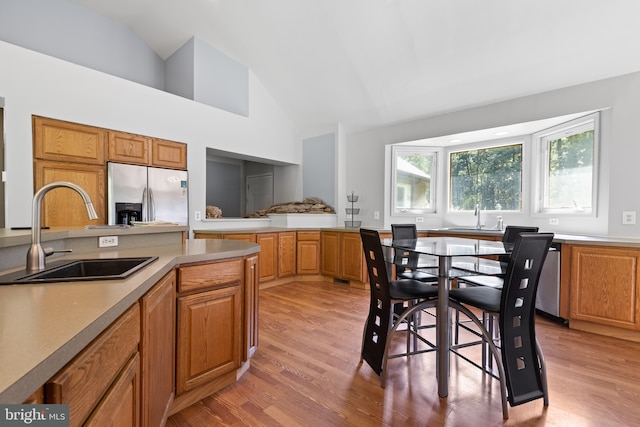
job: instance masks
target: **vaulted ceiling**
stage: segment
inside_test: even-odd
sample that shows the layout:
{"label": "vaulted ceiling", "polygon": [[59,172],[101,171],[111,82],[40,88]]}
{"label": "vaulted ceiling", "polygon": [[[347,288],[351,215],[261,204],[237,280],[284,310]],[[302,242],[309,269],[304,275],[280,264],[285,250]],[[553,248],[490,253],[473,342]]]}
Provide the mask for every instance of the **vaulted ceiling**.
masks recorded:
{"label": "vaulted ceiling", "polygon": [[162,58],[166,58],[192,37],[198,38],[249,67],[300,129],[341,122],[348,131],[420,118],[628,73],[640,70],[640,24],[640,1],[632,0],[264,0],[73,0],[131,26]]}

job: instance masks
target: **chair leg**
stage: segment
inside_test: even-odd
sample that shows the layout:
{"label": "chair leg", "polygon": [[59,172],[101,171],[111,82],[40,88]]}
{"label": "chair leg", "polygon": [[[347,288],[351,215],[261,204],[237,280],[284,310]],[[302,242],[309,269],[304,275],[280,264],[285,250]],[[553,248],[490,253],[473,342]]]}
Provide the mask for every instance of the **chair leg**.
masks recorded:
{"label": "chair leg", "polygon": [[499,374],[499,378],[501,393],[503,419],[508,419],[508,404],[506,382],[506,378],[504,369],[499,352],[493,340],[493,336],[489,332],[484,326],[482,321],[481,321],[466,307],[453,301],[450,301],[450,305],[454,308],[461,311],[478,326],[483,336],[496,363]]}
{"label": "chair leg", "polygon": [[536,352],[537,352],[540,369],[541,378],[543,390],[543,403],[545,407],[550,405],[549,404],[548,391],[548,387],[546,371],[546,365],[541,347],[536,336]]}

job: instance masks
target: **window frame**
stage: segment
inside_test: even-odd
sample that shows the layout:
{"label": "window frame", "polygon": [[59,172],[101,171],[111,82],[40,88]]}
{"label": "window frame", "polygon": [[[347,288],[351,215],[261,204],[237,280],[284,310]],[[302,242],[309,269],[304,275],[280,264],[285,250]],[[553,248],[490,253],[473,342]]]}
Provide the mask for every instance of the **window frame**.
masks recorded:
{"label": "window frame", "polygon": [[446,150],[446,179],[447,191],[446,212],[450,214],[466,214],[474,210],[452,210],[452,201],[451,162],[451,154],[471,151],[491,149],[519,145],[521,149],[520,190],[520,206],[519,210],[510,210],[504,209],[500,210],[492,209],[485,209],[484,205],[480,209],[484,212],[496,213],[497,212],[513,214],[521,214],[525,212],[527,165],[526,161],[527,157],[527,150],[528,138],[524,135],[501,139],[496,139],[469,144],[448,147],[450,148]]}
{"label": "window frame", "polygon": [[[533,215],[546,217],[555,216],[597,217],[597,210],[599,195],[599,163],[600,141],[600,113],[596,112],[532,134],[532,142],[534,146],[536,163],[534,170],[535,176],[533,181],[535,188],[532,194],[534,210]],[[594,134],[593,138],[592,169],[591,183],[592,187],[591,193],[591,209],[575,206],[571,207],[551,208],[545,206],[549,159],[549,151],[548,142],[558,139],[552,137],[570,133],[577,133],[576,130],[593,122]]]}
{"label": "window frame", "polygon": [[[426,214],[433,214],[437,212],[437,205],[438,171],[438,155],[440,150],[434,147],[407,145],[391,145],[391,167],[390,214],[393,216],[412,216]],[[415,208],[398,208],[396,205],[397,195],[396,191],[397,165],[397,159],[399,155],[408,155],[410,154],[431,157],[432,161],[430,179],[430,208],[423,209]]]}

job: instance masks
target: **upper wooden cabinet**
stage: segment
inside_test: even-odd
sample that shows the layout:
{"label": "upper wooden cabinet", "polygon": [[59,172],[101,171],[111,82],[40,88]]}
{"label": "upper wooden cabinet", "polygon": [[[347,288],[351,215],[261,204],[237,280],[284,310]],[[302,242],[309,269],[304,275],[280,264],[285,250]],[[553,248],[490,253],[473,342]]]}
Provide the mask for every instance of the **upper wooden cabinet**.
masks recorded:
{"label": "upper wooden cabinet", "polygon": [[187,170],[187,160],[186,156],[187,152],[187,144],[155,138],[152,139],[151,160],[151,165],[154,166],[176,169]]}
{"label": "upper wooden cabinet", "polygon": [[149,155],[151,140],[149,137],[121,132],[108,131],[108,160],[116,162],[135,164],[146,165],[150,165],[150,155]]}
{"label": "upper wooden cabinet", "polygon": [[34,158],[46,160],[101,165],[105,165],[105,152],[107,143],[107,130],[100,128],[34,116],[33,121],[34,147],[33,154]]}
{"label": "upper wooden cabinet", "polygon": [[108,156],[109,161],[182,170],[187,170],[187,161],[186,157],[187,149],[187,145],[182,143],[116,131],[109,131]]}
{"label": "upper wooden cabinet", "polygon": [[89,194],[99,217],[95,220],[89,220],[84,203],[79,194],[69,188],[56,188],[47,193],[42,202],[42,225],[52,227],[80,226],[106,224],[107,220],[105,193],[106,183],[104,166],[94,165],[74,164],[41,160],[35,160],[34,165],[34,192],[46,184],[57,181],[67,181],[79,185]]}

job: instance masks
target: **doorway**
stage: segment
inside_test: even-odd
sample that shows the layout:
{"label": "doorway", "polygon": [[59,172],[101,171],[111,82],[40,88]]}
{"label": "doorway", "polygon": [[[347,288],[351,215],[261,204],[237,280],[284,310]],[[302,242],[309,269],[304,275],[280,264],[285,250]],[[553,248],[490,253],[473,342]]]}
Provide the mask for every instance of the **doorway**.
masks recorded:
{"label": "doorway", "polygon": [[0,202],[1,200],[0,209],[0,228],[5,228],[5,192],[4,169],[4,110],[1,106],[3,103],[3,99],[0,97],[0,165],[2,169],[2,178],[0,181]]}
{"label": "doorway", "polygon": [[266,173],[268,174],[248,175],[246,181],[246,210],[247,214],[253,213],[259,210],[268,208],[273,205],[273,173]]}

